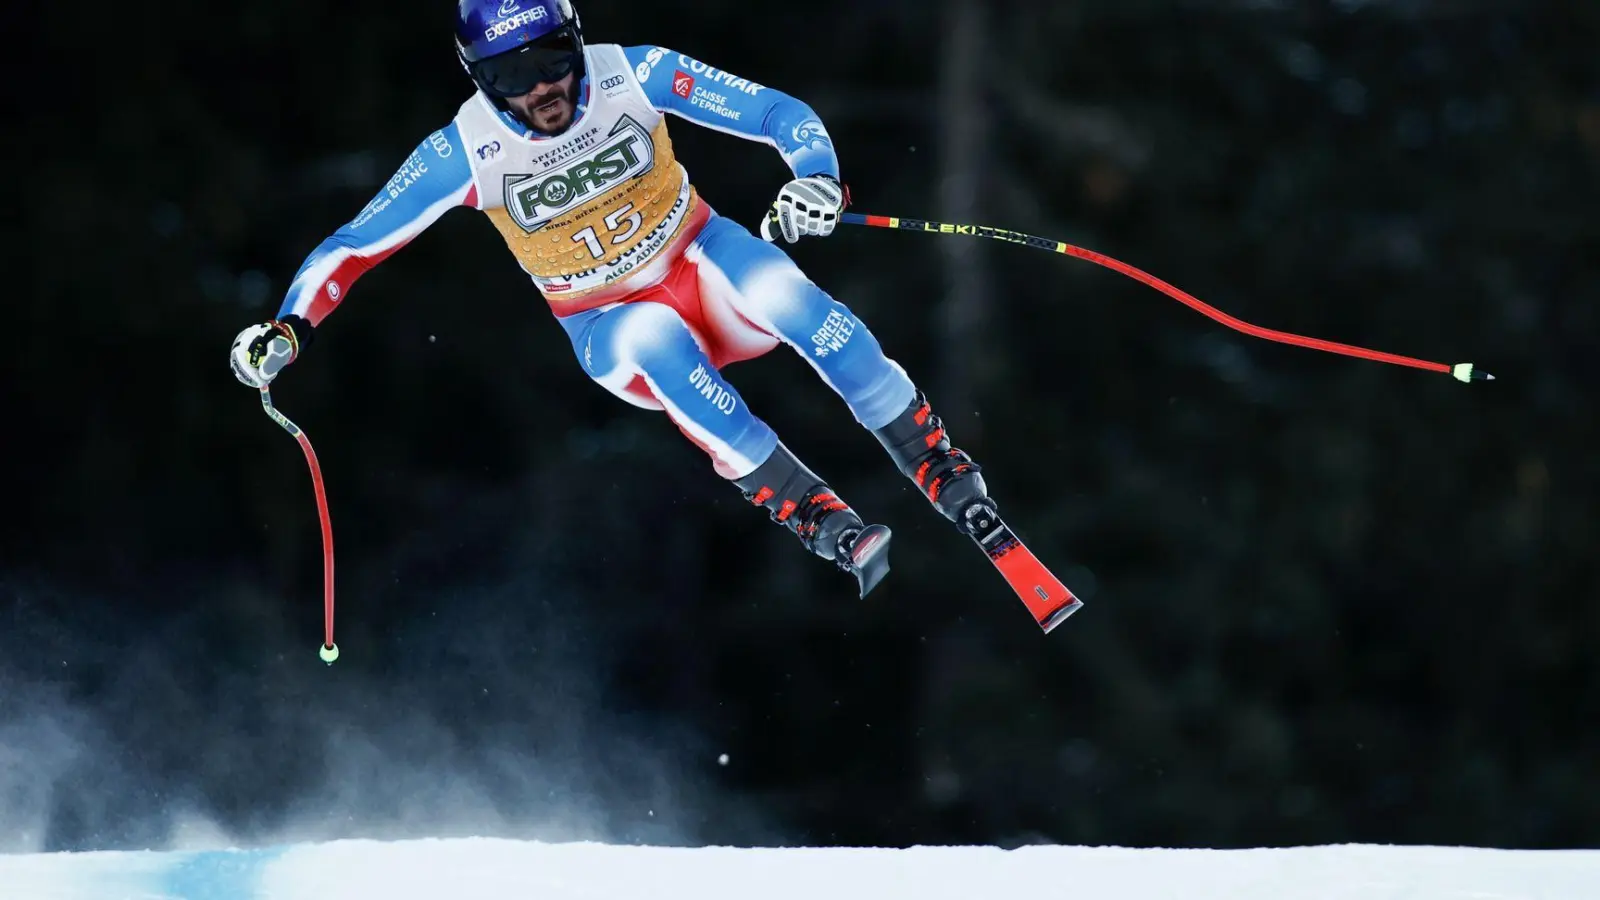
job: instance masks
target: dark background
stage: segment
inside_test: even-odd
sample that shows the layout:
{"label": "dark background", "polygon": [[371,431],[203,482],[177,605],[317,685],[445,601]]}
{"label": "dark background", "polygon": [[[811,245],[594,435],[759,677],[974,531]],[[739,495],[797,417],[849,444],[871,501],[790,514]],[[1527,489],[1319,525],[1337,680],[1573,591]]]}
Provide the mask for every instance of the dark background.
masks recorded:
{"label": "dark background", "polygon": [[[1600,527],[1593,364],[1600,279],[1600,7],[1591,2],[1028,2],[584,3],[590,41],[663,44],[809,101],[829,125],[860,212],[990,223],[1067,240],[1128,260],[1253,323],[1493,371],[1488,385],[1266,343],[1230,332],[1131,280],[1083,262],[999,243],[850,228],[791,250],[813,279],[857,310],[939,407],[1024,539],[1089,603],[1045,638],[977,550],[926,506],[820,380],[787,351],[729,370],[752,407],[862,512],[895,528],[894,574],[869,600],[743,501],[664,417],[625,406],[586,379],[544,305],[481,216],[458,210],[363,280],[273,392],[319,448],[337,529],[341,662],[322,665],[318,522],[301,453],[224,367],[233,334],[272,315],[303,255],[359,209],[424,135],[448,122],[470,86],[451,53],[449,4],[283,2],[110,8],[91,41],[83,5],[39,4],[19,26],[37,59],[10,142],[19,198],[5,226],[14,260],[0,365],[8,480],[0,532],[0,849],[93,849],[439,833],[725,844],[1099,843],[1228,846],[1363,841],[1562,847],[1600,845]],[[716,209],[752,226],[788,175],[774,151],[673,120],[678,154]]]}

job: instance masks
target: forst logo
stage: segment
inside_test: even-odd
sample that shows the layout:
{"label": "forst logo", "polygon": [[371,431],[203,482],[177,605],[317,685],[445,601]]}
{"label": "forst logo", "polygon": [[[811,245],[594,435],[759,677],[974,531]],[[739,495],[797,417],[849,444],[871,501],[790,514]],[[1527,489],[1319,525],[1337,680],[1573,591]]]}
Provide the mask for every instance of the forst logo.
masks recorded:
{"label": "forst logo", "polygon": [[678,69],[675,73],[672,92],[684,99],[688,99],[692,93],[695,81],[694,77]]}
{"label": "forst logo", "polygon": [[655,150],[649,132],[631,118],[624,116],[603,143],[586,156],[561,171],[535,176],[507,174],[505,192],[507,209],[514,221],[528,232],[536,231],[551,219],[606,189],[651,170],[654,165]]}
{"label": "forst logo", "polygon": [[[524,26],[543,20],[547,17],[547,11],[542,6],[514,13],[491,24],[485,29],[485,38],[491,40],[499,38],[511,33]],[[506,9],[502,5],[501,14],[505,17]]]}

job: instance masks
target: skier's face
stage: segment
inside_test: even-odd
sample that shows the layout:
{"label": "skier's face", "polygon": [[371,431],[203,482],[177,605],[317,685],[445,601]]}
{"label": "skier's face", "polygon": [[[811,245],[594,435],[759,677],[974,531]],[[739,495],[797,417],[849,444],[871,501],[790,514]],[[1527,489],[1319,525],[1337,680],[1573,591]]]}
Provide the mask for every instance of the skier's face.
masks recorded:
{"label": "skier's face", "polygon": [[519,116],[535,129],[546,134],[559,134],[572,124],[576,109],[576,89],[577,73],[573,72],[553,83],[539,83],[526,94],[511,98],[506,101]]}

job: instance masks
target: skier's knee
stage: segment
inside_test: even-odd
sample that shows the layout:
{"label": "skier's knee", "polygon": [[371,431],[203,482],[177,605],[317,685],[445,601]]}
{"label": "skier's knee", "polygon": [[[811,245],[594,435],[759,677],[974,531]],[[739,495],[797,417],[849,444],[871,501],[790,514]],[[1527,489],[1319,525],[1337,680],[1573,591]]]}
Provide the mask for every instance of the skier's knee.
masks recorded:
{"label": "skier's knee", "polygon": [[760,266],[749,272],[738,286],[740,313],[781,338],[793,341],[796,335],[813,316],[813,310],[835,301],[785,258],[782,262]]}
{"label": "skier's knee", "polygon": [[698,347],[687,325],[676,311],[662,304],[645,302],[631,305],[617,331],[616,338],[618,349],[629,357],[640,361],[657,358],[681,356],[686,353],[698,353]]}

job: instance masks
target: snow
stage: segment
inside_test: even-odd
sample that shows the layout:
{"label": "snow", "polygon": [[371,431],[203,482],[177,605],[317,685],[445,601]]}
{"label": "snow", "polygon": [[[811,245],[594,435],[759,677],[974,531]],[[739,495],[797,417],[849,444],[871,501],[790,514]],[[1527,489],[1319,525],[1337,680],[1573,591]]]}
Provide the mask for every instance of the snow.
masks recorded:
{"label": "snow", "polygon": [[1138,849],[1033,845],[1010,851],[987,847],[919,847],[907,849],[760,848],[677,848],[578,843],[538,843],[476,838],[388,842],[349,841],[230,851],[0,855],[0,896],[7,900],[281,900],[369,897],[393,900],[460,898],[693,898],[697,900],[844,900],[848,898],[939,900],[1062,898],[1066,900],[1501,900],[1592,900],[1600,897],[1600,851],[1518,851],[1468,848],[1356,845],[1244,850]]}

